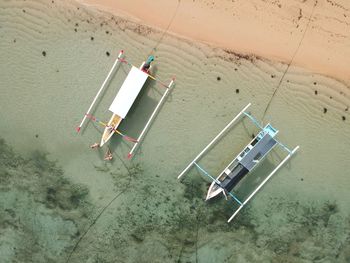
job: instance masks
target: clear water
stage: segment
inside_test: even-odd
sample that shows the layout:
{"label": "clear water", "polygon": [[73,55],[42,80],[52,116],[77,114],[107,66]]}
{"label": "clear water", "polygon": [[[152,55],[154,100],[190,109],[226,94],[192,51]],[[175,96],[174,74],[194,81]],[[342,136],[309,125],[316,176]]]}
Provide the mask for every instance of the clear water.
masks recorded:
{"label": "clear water", "polygon": [[[251,56],[246,58],[218,49],[177,37],[106,14],[87,9],[69,1],[11,1],[0,2],[0,95],[1,168],[0,252],[2,262],[349,262],[350,256],[348,189],[350,185],[349,172],[349,85],[299,68],[291,67],[268,110],[264,122],[270,122],[279,129],[279,139],[291,147],[299,144],[302,148],[290,161],[253,200],[230,225],[225,222],[234,210],[234,204],[219,199],[208,203],[204,202],[208,182],[193,168],[181,183],[175,178],[194,157],[248,102],[252,103],[251,112],[260,120],[271,96],[287,65]],[[76,134],[75,129],[111,67],[120,49],[124,49],[128,60],[138,66],[155,47],[156,61],[155,75],[166,82],[176,75],[176,85],[153,124],[135,158],[131,162],[125,158],[132,145],[115,136],[109,146],[114,152],[114,161],[110,163],[103,161],[104,150],[90,150],[89,145],[100,139],[102,128],[90,122],[81,134]],[[200,162],[211,174],[217,174],[249,141],[257,130],[245,120],[224,137]],[[163,91],[160,86],[150,82],[120,129],[135,138]],[[127,73],[128,67],[123,65],[115,75],[94,113],[100,120],[109,120],[110,114],[107,109]],[[235,192],[243,199],[252,186],[257,184],[281,156],[280,152],[274,152],[270,159],[250,176]]]}

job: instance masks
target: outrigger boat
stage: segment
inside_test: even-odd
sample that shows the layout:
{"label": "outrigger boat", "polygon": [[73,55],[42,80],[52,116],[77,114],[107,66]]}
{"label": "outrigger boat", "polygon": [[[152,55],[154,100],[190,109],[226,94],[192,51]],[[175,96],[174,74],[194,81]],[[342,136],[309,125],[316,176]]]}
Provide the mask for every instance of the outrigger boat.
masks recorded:
{"label": "outrigger boat", "polygon": [[[143,138],[149,127],[159,110],[164,100],[168,94],[174,83],[174,79],[172,79],[168,85],[165,84],[150,74],[151,64],[155,57],[150,56],[147,61],[142,63],[142,65],[138,68],[129,63],[123,57],[125,52],[121,51],[118,56],[101,87],[80,124],[76,129],[79,132],[85,121],[89,119],[96,121],[106,127],[105,128],[99,146],[101,147],[110,140],[114,133],[117,133],[127,140],[133,142],[134,144],[128,155],[130,159]],[[134,139],[125,135],[118,130],[120,123],[124,120],[144,85],[149,78],[159,83],[166,88],[161,98],[140,134],[138,138]],[[99,120],[90,114],[91,111],[102,91],[106,86],[111,77],[120,63],[124,63],[132,67],[128,74],[121,87],[109,108],[109,110],[113,113],[112,116],[107,124]]]}
{"label": "outrigger boat", "polygon": [[[229,223],[238,213],[264,185],[300,147],[296,146],[292,151],[275,138],[278,132],[271,124],[268,124],[263,128],[256,119],[246,111],[251,104],[249,103],[201,152],[196,157],[181,173],[178,177],[179,179],[194,165],[205,175],[211,179],[212,181],[207,193],[206,200],[212,199],[222,193],[227,198],[228,194],[234,201],[238,203],[239,207],[228,220]],[[234,158],[216,178],[210,175],[205,169],[200,166],[197,162],[212,145],[217,142],[220,137],[238,120],[243,117],[247,117],[261,130],[249,144]],[[234,188],[240,181],[257,167],[274,147],[279,146],[288,152],[288,154],[247,198],[243,201],[239,200],[232,192]]]}

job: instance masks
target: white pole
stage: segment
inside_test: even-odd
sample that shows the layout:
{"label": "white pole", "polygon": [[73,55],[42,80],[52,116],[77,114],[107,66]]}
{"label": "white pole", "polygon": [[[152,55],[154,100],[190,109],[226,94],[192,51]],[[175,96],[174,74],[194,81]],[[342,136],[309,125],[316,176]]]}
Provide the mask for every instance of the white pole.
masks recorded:
{"label": "white pole", "polygon": [[291,151],[279,165],[268,175],[265,179],[253,192],[243,203],[235,213],[229,218],[228,222],[230,222],[236,215],[246,203],[248,203],[253,196],[261,189],[264,185],[277,171],[299,148],[299,146],[297,146]]}
{"label": "white pole", "polygon": [[136,149],[140,143],[147,130],[149,127],[149,126],[156,115],[160,107],[168,93],[174,82],[174,80],[173,79],[170,83],[156,107],[152,113],[145,126],[137,139],[137,141],[132,148],[128,155],[128,159],[130,159],[132,157],[133,153]]}
{"label": "white pole", "polygon": [[243,207],[245,205],[242,204],[229,219],[227,222],[230,222],[239,212]]}
{"label": "white pole", "polygon": [[84,117],[81,122],[79,126],[76,128],[77,132],[79,132],[87,117],[87,116],[90,112],[100,94],[106,85],[110,77],[114,71],[115,68],[122,57],[124,52],[125,51],[121,50],[111,69],[108,74],[101,87],[94,99],[88,110],[84,116]]}
{"label": "white pole", "polygon": [[227,124],[225,128],[209,143],[195,158],[181,173],[177,178],[180,179],[190,168],[194,163],[195,162],[207,151],[222,134],[236,121],[251,104],[250,102],[247,106],[246,105],[242,111],[237,115],[235,117],[229,124]]}

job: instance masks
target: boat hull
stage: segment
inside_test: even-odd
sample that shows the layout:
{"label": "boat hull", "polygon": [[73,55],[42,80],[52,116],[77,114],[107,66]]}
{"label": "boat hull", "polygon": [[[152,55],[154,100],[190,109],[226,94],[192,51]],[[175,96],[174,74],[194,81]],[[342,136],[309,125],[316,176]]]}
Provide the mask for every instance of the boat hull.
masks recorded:
{"label": "boat hull", "polygon": [[123,119],[119,116],[115,114],[114,113],[109,121],[107,126],[106,126],[101,139],[100,145],[101,147],[107,142],[108,142],[115,132],[122,120]]}
{"label": "boat hull", "polygon": [[207,193],[206,200],[206,201],[213,198],[217,196],[221,193],[225,194],[224,193],[224,190],[220,187],[213,181],[210,186]]}

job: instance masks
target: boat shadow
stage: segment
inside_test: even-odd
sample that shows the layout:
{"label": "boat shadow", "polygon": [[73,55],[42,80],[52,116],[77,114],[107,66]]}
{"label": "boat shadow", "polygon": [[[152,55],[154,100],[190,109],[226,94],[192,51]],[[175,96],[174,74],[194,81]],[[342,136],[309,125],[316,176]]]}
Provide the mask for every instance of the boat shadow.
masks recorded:
{"label": "boat shadow", "polygon": [[[118,130],[127,136],[132,138],[137,139],[147,122],[158,103],[164,92],[160,86],[155,81],[150,78],[149,77],[145,84],[128,113],[126,118],[123,120],[118,128]],[[133,147],[133,143],[124,139],[120,136],[116,134],[112,138],[109,144],[110,149],[115,155],[117,152],[117,148],[123,148],[123,152],[126,148],[128,152]],[[137,154],[142,148],[142,143],[136,152]],[[127,151],[123,155],[127,156]],[[151,129],[152,123],[151,125],[149,129]],[[121,147],[123,144],[125,147]]]}
{"label": "boat shadow", "polygon": [[[243,203],[248,197],[267,177],[276,166],[276,163],[282,162],[283,158],[282,154],[273,149],[267,158],[255,169],[244,178],[235,186],[231,192],[234,196],[238,198]],[[224,195],[221,194],[207,201],[206,202],[215,208],[219,205],[224,205],[224,212],[227,217],[231,216],[234,211],[239,208],[239,204],[232,198],[228,197],[226,202]],[[209,188],[210,184],[206,179],[207,190]],[[255,196],[252,200],[254,200]],[[259,194],[256,195],[259,196]]]}
{"label": "boat shadow", "polygon": [[[110,87],[112,82],[116,79],[118,79],[118,73],[122,76],[126,76],[128,72],[126,66],[120,63],[118,64],[117,64],[110,77],[105,79],[106,83],[105,82],[105,87],[97,98],[95,104],[91,110],[89,114],[94,115],[103,99],[106,93],[108,93],[108,88]],[[88,119],[85,125],[83,125],[80,131],[81,134],[84,134],[85,130],[86,129],[87,129],[89,123],[92,122],[92,121]]]}

